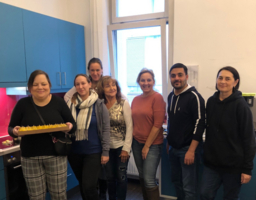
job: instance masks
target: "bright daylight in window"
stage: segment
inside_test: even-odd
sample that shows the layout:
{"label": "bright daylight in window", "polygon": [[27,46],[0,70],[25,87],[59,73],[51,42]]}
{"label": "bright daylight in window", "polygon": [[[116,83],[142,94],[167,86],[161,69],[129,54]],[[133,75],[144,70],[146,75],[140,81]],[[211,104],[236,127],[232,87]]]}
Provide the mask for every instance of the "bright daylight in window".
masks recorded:
{"label": "bright daylight in window", "polygon": [[164,6],[165,0],[117,0],[117,17],[121,17],[137,15],[148,14],[162,12],[164,12]]}
{"label": "bright daylight in window", "polygon": [[155,74],[155,80],[156,80],[154,89],[158,92],[162,94],[162,78],[161,55],[161,41],[160,26],[155,27],[139,28],[121,30],[117,30],[117,78],[119,81],[123,92],[127,97],[130,103],[131,103],[134,97],[142,93],[142,92],[139,86],[136,82],[137,76],[142,68],[148,68],[153,70]]}

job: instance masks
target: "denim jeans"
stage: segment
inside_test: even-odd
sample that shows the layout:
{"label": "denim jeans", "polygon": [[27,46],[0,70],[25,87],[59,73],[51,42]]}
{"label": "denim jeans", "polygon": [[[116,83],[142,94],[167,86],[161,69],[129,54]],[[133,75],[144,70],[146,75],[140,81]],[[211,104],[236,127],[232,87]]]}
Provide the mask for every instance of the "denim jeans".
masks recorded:
{"label": "denim jeans", "polygon": [[223,199],[226,200],[238,200],[239,198],[239,194],[241,187],[241,174],[220,173],[207,167],[204,167],[203,178],[202,176],[201,196],[201,200],[214,200],[216,193],[219,188],[223,183],[224,195]]}
{"label": "denim jeans", "polygon": [[176,193],[178,200],[196,200],[198,195],[198,187],[197,189],[198,181],[199,164],[200,160],[200,150],[198,147],[195,153],[195,155],[194,164],[190,165],[188,165],[184,164],[184,161],[185,155],[189,148],[189,146],[187,146],[180,149],[176,149],[171,147],[169,151],[169,157],[171,169],[171,178],[174,185],[175,185]]}
{"label": "denim jeans", "polygon": [[106,165],[105,170],[106,168],[106,175],[107,179],[108,187],[109,200],[116,200],[116,199],[120,200],[124,200],[126,199],[127,187],[127,171],[128,159],[125,163],[121,162],[121,158],[119,157],[122,151],[122,147],[120,147],[116,149],[110,149],[109,154],[109,161]]}
{"label": "denim jeans", "polygon": [[145,160],[142,159],[142,150],[144,146],[144,144],[142,143],[140,143],[134,139],[133,138],[132,148],[135,161],[139,173],[139,177],[143,179],[144,179],[144,183],[146,188],[153,188],[157,186],[156,181],[156,172],[160,161],[162,148],[162,144],[156,145],[151,145],[149,149],[149,151]]}

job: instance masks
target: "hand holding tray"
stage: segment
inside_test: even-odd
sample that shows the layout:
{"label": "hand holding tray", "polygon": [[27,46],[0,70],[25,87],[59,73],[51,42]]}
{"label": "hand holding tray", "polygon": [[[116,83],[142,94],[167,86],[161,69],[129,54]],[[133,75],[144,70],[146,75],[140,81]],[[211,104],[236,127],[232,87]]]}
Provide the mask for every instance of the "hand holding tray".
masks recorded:
{"label": "hand holding tray", "polygon": [[54,132],[62,131],[64,132],[69,130],[69,127],[65,124],[56,124],[54,125],[42,125],[29,127],[22,127],[19,129],[18,136],[30,135],[35,134],[47,133]]}

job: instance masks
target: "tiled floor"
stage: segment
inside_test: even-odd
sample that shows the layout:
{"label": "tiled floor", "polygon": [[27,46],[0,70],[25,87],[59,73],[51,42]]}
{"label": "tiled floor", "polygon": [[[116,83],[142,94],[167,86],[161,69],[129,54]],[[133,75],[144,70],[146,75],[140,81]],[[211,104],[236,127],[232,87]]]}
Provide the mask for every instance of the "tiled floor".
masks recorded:
{"label": "tiled floor", "polygon": [[[141,190],[139,180],[132,179],[128,179],[128,185],[127,198],[125,199],[130,200],[143,200],[142,193],[141,195]],[[75,188],[68,192],[68,200],[82,200],[81,195],[80,197],[80,192],[78,187]]]}
{"label": "tiled floor", "polygon": [[[128,185],[127,198],[125,199],[130,200],[143,200],[141,192],[140,184],[138,180],[130,179],[128,181]],[[80,192],[78,187],[74,188],[68,192],[68,200],[82,200],[81,195],[80,197]]]}

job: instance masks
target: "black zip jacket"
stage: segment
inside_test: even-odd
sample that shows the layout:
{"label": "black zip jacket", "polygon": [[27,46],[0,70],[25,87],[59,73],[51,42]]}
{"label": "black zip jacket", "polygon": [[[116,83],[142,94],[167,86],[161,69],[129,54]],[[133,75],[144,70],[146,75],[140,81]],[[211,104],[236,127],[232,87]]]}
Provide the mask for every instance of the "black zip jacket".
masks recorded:
{"label": "black zip jacket", "polygon": [[204,159],[205,165],[220,172],[237,173],[243,173],[251,175],[251,172],[253,168],[253,161],[255,153],[255,136],[252,117],[252,114],[245,100],[239,91],[235,91],[232,95],[222,101],[219,100],[219,92],[216,92],[213,96],[208,99],[206,110],[207,116],[206,141],[204,147]]}
{"label": "black zip jacket", "polygon": [[205,127],[205,104],[204,100],[194,87],[188,86],[183,92],[176,96],[173,91],[169,94],[168,99],[168,135],[167,137],[169,145],[177,149],[190,145],[192,140],[201,141],[202,139],[202,135],[204,131]]}

